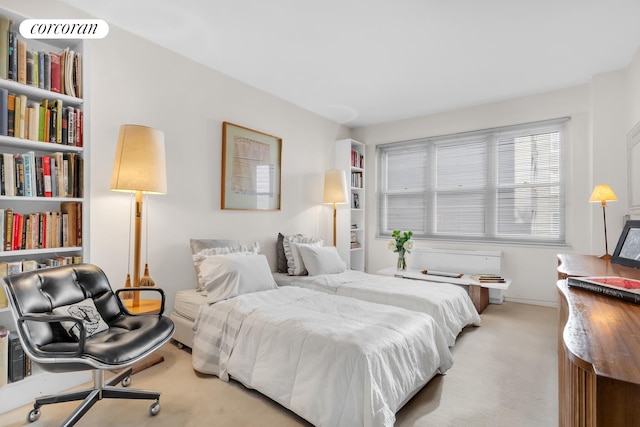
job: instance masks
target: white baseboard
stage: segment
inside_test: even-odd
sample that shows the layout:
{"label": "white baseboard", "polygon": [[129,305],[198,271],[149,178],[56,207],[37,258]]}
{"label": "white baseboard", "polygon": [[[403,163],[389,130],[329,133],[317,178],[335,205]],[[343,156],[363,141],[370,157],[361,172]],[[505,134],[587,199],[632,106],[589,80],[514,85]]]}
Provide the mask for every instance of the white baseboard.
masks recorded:
{"label": "white baseboard", "polygon": [[510,297],[505,297],[505,301],[517,303],[527,304],[534,305],[550,307],[554,308],[558,308],[557,301],[550,302],[552,301],[539,300],[522,298]]}

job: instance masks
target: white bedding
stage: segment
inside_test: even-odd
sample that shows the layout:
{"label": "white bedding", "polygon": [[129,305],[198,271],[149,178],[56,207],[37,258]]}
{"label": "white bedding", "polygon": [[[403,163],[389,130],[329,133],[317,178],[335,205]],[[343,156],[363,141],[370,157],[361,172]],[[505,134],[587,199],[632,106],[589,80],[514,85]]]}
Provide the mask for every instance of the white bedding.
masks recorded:
{"label": "white bedding", "polygon": [[195,319],[202,304],[206,303],[206,293],[203,292],[196,289],[187,289],[185,290],[180,290],[176,292],[174,304],[174,311],[185,318],[193,320]]}
{"label": "white bedding", "polygon": [[394,426],[396,411],[436,374],[445,372],[452,364],[452,357],[442,332],[430,316],[390,306],[383,306],[349,298],[344,298],[295,287],[285,287],[274,290],[246,294],[211,305],[203,305],[196,320],[192,359],[194,368],[200,372],[218,375],[224,381],[230,376],[247,386],[257,390],[316,425],[329,427]]}
{"label": "white bedding", "polygon": [[353,270],[348,270],[342,273],[311,276],[289,276],[279,273],[274,273],[274,277],[279,286],[286,286],[290,285],[320,291],[327,293],[352,297],[367,301],[400,307],[419,312],[423,312],[432,316],[443,330],[449,346],[453,346],[458,335],[466,325],[481,325],[481,319],[466,290],[460,286],[446,283],[439,283],[376,275]]}

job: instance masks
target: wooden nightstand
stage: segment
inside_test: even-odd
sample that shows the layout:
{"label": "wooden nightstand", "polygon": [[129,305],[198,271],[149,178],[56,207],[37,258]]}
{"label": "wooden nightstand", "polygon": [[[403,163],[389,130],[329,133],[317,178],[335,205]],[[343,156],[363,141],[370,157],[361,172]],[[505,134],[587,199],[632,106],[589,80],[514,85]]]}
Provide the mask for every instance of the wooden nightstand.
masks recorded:
{"label": "wooden nightstand", "polygon": [[161,305],[161,300],[139,300],[139,304],[138,307],[133,307],[133,299],[125,299],[127,300],[122,300],[123,304],[128,311],[133,314],[148,314],[159,313]]}

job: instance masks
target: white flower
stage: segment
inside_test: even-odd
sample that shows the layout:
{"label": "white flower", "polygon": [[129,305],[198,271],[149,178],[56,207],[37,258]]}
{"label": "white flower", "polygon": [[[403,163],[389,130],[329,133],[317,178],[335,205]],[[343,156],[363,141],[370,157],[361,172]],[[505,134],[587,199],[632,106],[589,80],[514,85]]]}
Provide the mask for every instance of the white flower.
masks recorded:
{"label": "white flower", "polygon": [[396,241],[394,239],[390,239],[388,243],[388,249],[392,251],[395,251],[396,249]]}
{"label": "white flower", "polygon": [[403,248],[408,252],[412,250],[414,245],[412,240],[408,240],[403,244]]}

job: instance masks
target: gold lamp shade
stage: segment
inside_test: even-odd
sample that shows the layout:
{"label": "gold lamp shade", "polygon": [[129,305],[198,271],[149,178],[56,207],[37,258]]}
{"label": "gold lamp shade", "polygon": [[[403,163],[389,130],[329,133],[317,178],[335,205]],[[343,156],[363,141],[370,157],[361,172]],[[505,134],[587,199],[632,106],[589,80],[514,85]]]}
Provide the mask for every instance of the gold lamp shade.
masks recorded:
{"label": "gold lamp shade", "polygon": [[333,244],[336,245],[336,241],[337,204],[345,204],[349,202],[347,189],[346,174],[344,170],[338,169],[330,169],[325,172],[324,188],[323,203],[328,204],[333,204]]}
{"label": "gold lamp shade", "polygon": [[166,177],[164,133],[153,128],[139,125],[126,124],[120,126],[111,184],[111,190],[128,191],[140,191],[148,193],[158,193],[163,194],[167,192],[167,184]]}
{"label": "gold lamp shade", "polygon": [[602,205],[605,206],[607,201],[618,201],[617,197],[611,188],[608,184],[599,184],[601,185],[596,185],[590,197],[589,202],[601,202]]}
{"label": "gold lamp shade", "polygon": [[602,207],[603,215],[604,234],[605,242],[605,254],[599,257],[605,259],[610,259],[611,257],[608,251],[607,226],[606,228],[606,210],[605,210],[607,201],[617,201],[617,197],[611,188],[608,184],[599,184],[601,185],[596,185],[590,197],[589,202],[600,202]]}
{"label": "gold lamp shade", "polygon": [[324,188],[323,203],[328,204],[344,204],[348,203],[348,196],[345,171],[340,169],[330,169],[325,172]]}

